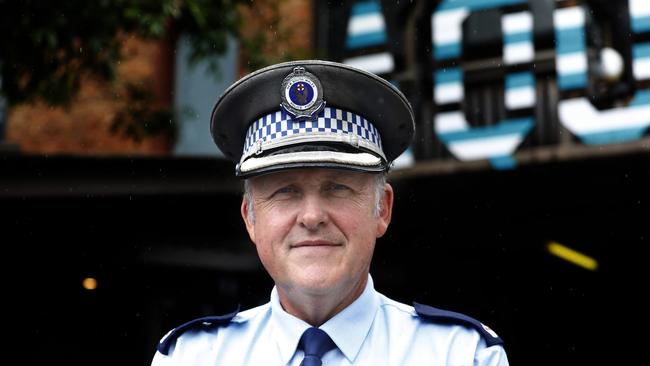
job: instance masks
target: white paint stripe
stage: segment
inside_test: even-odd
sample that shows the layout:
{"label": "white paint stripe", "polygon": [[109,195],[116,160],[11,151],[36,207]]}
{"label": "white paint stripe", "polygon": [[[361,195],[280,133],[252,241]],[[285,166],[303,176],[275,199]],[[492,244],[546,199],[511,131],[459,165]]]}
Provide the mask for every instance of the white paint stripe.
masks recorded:
{"label": "white paint stripe", "polygon": [[440,11],[433,14],[431,18],[433,44],[438,46],[453,43],[459,43],[462,39],[462,21],[470,14],[467,8],[458,8],[452,10]]}
{"label": "white paint stripe", "polygon": [[581,8],[577,7],[568,7],[570,8],[556,9],[554,13],[554,22],[556,29],[561,29],[581,27],[585,24],[585,16],[584,12]]}
{"label": "white paint stripe", "polygon": [[392,56],[389,52],[381,53],[351,58],[344,60],[344,63],[349,65],[372,73],[379,74],[383,74],[391,72],[394,70],[394,61]]}
{"label": "white paint stripe", "polygon": [[439,134],[444,133],[463,131],[467,130],[469,126],[466,120],[462,111],[456,111],[454,112],[447,112],[439,113],[435,116],[434,127],[435,132]]}
{"label": "white paint stripe", "polygon": [[633,62],[633,67],[634,75],[636,80],[650,79],[650,58],[642,58],[640,59],[635,59]]}
{"label": "white paint stripe", "polygon": [[650,1],[646,0],[629,0],[630,13],[633,17],[637,17],[650,16]]}
{"label": "white paint stripe", "polygon": [[556,64],[557,70],[559,74],[571,74],[580,72],[584,72],[587,70],[588,64],[587,58],[585,53],[579,52],[568,54],[559,56],[556,60]]}
{"label": "white paint stripe", "polygon": [[576,99],[562,100],[559,103],[559,115],[561,123],[573,133],[577,135],[630,128],[650,126],[650,106],[644,106],[616,108],[602,111],[598,111],[586,98],[574,98]]}
{"label": "white paint stripe", "polygon": [[532,30],[533,26],[533,18],[531,12],[521,12],[504,15],[502,18],[502,28],[504,33],[517,33],[524,32]]}
{"label": "white paint stripe", "polygon": [[509,134],[502,136],[495,136],[478,139],[466,140],[451,143],[448,147],[455,156],[461,160],[474,160],[500,156],[509,155],[513,153],[522,141],[522,136],[519,134]]}
{"label": "white paint stripe", "polygon": [[464,94],[464,87],[462,83],[444,83],[446,84],[437,85],[435,88],[435,100],[437,104],[443,104],[459,102],[463,98]]}
{"label": "white paint stripe", "polygon": [[535,89],[530,87],[524,87],[520,88],[509,89],[506,91],[505,100],[506,107],[509,109],[514,109],[530,107],[535,105],[536,97]]}
{"label": "white paint stripe", "polygon": [[504,46],[503,54],[504,62],[509,65],[520,63],[529,62],[534,59],[534,45],[530,42],[519,42],[517,43],[509,44]]}
{"label": "white paint stripe", "polygon": [[367,14],[365,15],[352,17],[348,25],[348,35],[354,36],[360,34],[376,32],[385,30],[385,24],[384,20],[383,15],[376,13],[374,14]]}

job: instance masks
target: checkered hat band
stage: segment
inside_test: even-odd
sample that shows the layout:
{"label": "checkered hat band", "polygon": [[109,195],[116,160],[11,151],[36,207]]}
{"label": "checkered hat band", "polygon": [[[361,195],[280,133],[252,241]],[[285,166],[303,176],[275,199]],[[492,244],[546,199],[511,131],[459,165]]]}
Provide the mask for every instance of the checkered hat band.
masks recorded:
{"label": "checkered hat band", "polygon": [[308,142],[341,142],[356,146],[362,146],[384,157],[380,134],[373,124],[364,118],[354,113],[331,107],[325,107],[318,115],[309,120],[295,121],[283,110],[269,114],[253,122],[247,132],[243,151],[242,162],[249,156],[271,148],[287,146]]}

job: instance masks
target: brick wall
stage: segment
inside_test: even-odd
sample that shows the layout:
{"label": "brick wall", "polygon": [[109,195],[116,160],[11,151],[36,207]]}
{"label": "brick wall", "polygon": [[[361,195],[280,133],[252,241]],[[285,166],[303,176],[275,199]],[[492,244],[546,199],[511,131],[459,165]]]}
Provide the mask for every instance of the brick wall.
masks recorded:
{"label": "brick wall", "polygon": [[157,75],[166,70],[160,70],[159,58],[164,56],[164,45],[155,41],[144,41],[132,36],[123,36],[123,59],[117,67],[117,79],[113,82],[107,82],[88,76],[82,77],[80,92],[69,107],[53,107],[40,102],[15,106],[9,110],[6,134],[6,140],[10,143],[17,144],[21,152],[39,154],[51,154],[55,153],[100,155],[105,154],[167,154],[170,150],[170,140],[165,136],[148,137],[137,141],[130,136],[119,132],[111,132],[111,126],[117,112],[125,106],[124,93],[125,84],[129,83],[151,89],[160,101],[161,88],[165,88],[158,80]]}
{"label": "brick wall", "polygon": [[[82,154],[86,155],[143,154],[170,154],[174,142],[166,136],[148,137],[138,141],[122,133],[110,132],[117,112],[126,106],[125,85],[130,83],[152,91],[156,102],[163,106],[171,105],[173,61],[173,43],[146,41],[130,36],[123,36],[123,59],[117,67],[117,79],[113,82],[100,81],[90,76],[83,77],[79,94],[69,107],[52,107],[39,102],[15,106],[9,110],[6,132],[6,142],[18,145],[21,152],[37,154]],[[253,3],[241,6],[239,10],[242,20],[240,30],[240,76],[267,65],[278,62],[312,57],[313,21],[312,1],[300,0],[258,0]]]}
{"label": "brick wall", "polygon": [[299,59],[308,59],[313,57],[313,5],[311,1],[299,0],[258,0],[248,6],[241,6],[240,11],[242,22],[240,29],[241,48],[240,61],[240,72],[242,76],[261,67],[280,62]]}

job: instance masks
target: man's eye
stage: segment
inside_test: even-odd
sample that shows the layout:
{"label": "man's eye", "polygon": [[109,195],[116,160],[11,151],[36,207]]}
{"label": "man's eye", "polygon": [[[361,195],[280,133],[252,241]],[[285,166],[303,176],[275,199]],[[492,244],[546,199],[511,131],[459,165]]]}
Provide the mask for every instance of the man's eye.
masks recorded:
{"label": "man's eye", "polygon": [[294,193],[298,191],[294,188],[295,187],[289,186],[278,189],[275,193],[278,194]]}
{"label": "man's eye", "polygon": [[328,188],[328,190],[333,191],[345,191],[351,189],[347,186],[342,184],[332,183]]}

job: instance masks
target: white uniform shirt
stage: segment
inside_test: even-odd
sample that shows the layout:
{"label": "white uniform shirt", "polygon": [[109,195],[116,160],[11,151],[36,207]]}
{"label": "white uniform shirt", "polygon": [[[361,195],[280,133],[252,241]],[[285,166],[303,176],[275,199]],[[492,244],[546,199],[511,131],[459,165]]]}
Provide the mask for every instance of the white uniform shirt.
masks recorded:
{"label": "white uniform shirt", "polygon": [[[503,346],[497,345],[488,347],[482,335],[472,327],[454,324],[436,323],[423,319],[415,312],[413,307],[394,301],[375,291],[370,275],[365,290],[357,300],[325,323],[319,328],[327,332],[337,346],[322,357],[324,366],[363,365],[420,365],[507,366],[508,362]],[[311,325],[283,311],[275,287],[269,303],[237,314],[228,324],[208,329],[194,328],[182,333],[166,355],[156,352],[151,366],[182,365],[239,366],[282,365],[299,366],[304,354],[297,347],[301,335]]]}

